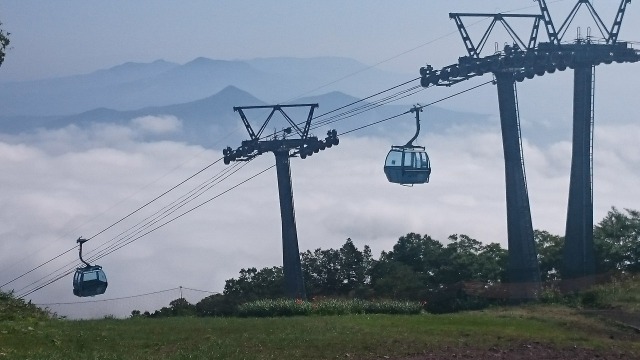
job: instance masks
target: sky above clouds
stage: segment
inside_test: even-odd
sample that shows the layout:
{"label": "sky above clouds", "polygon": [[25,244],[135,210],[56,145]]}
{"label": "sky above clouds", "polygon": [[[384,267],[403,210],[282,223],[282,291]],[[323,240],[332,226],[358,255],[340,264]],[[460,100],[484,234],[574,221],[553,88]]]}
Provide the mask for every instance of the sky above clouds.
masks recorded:
{"label": "sky above clouds", "polygon": [[[252,0],[228,1],[191,0],[187,3],[168,0],[59,1],[35,0],[16,1],[2,0],[0,4],[0,20],[12,35],[12,49],[0,73],[0,80],[19,80],[84,73],[116,65],[127,61],[148,62],[159,59],[182,63],[201,56],[225,60],[288,56],[298,57],[331,56],[344,56],[372,65],[383,62],[380,67],[402,73],[417,74],[418,68],[426,63],[442,66],[449,65],[466,52],[453,21],[447,15],[451,12],[502,12],[539,13],[537,3],[526,0],[457,0],[453,2],[445,0],[426,1],[406,0],[400,3],[377,0],[369,1],[292,1],[265,2]],[[640,14],[631,3],[625,17],[620,39],[634,40],[640,26]],[[547,0],[556,28],[575,4],[574,0]],[[606,24],[612,23],[619,1],[595,1]],[[479,40],[489,21],[471,18],[464,20],[472,37]],[[587,27],[595,28],[584,8],[576,20],[576,26],[581,26],[584,36]],[[486,51],[493,51],[495,43],[504,44],[505,31],[496,26],[496,37],[488,41]],[[530,23],[514,20],[512,24],[524,37],[528,35]],[[573,39],[576,30],[572,27],[567,33],[566,40]]]}
{"label": "sky above clouds", "polygon": [[[1,28],[11,33],[11,48],[0,70],[0,82],[30,80],[91,72],[130,61],[149,62],[159,59],[184,63],[201,56],[217,59],[248,59],[266,57],[344,56],[390,71],[418,76],[418,68],[428,62],[440,67],[454,63],[465,51],[449,12],[492,12],[516,10],[536,14],[538,6],[530,1],[497,0],[419,1],[238,1],[71,1],[0,0]],[[300,250],[340,247],[349,236],[360,249],[368,243],[376,254],[390,249],[398,237],[409,232],[425,233],[442,240],[452,233],[464,233],[486,243],[498,242],[506,246],[506,213],[504,201],[504,174],[495,89],[489,86],[440,104],[446,108],[494,115],[490,126],[455,128],[441,134],[423,133],[418,140],[428,148],[433,167],[432,183],[411,188],[387,184],[381,167],[390,144],[388,139],[350,135],[342,138],[340,145],[305,160],[293,159],[292,170]],[[170,141],[140,141],[147,135],[180,133],[182,119],[163,116],[137,118],[124,125],[97,125],[88,128],[70,127],[18,135],[0,135],[0,284],[74,246],[77,236],[92,236],[222,156],[220,150]],[[281,265],[280,224],[275,168],[265,173],[99,261],[109,276],[108,298],[182,287],[222,292],[225,280],[236,276],[241,268]],[[570,158],[571,72],[563,72],[518,85],[526,165],[534,228],[564,234]],[[613,65],[597,69],[594,181],[595,221],[600,220],[611,206],[639,209],[640,127],[635,120],[640,79],[638,64]],[[218,163],[171,194],[87,243],[88,250],[104,244],[227,167]],[[189,209],[273,165],[273,157],[268,154],[252,162],[184,208]],[[71,293],[71,275],[28,297],[37,303],[78,301]],[[85,309],[78,316],[127,315],[133,306],[153,310],[177,297],[173,292],[159,304],[141,303]],[[11,285],[18,289],[77,258],[76,250]],[[631,3],[619,38],[634,40],[640,31],[640,8]],[[575,1],[548,1],[556,23],[563,18]],[[549,140],[545,145],[526,140],[529,133],[550,131]],[[606,24],[611,22],[618,1],[601,10]],[[485,22],[469,26],[473,36],[484,31]],[[62,314],[71,314],[79,308],[53,307]],[[499,31],[488,47],[501,40]]]}

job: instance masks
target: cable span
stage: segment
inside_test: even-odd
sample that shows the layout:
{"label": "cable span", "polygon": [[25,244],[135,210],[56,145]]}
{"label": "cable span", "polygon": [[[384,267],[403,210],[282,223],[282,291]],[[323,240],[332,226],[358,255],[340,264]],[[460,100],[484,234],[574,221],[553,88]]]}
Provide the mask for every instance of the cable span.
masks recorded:
{"label": "cable span", "polygon": [[199,292],[214,294],[221,294],[218,292],[216,292],[204,290],[195,289],[186,287],[182,287],[182,289],[187,290]]}
{"label": "cable span", "polygon": [[386,98],[382,101],[358,108],[348,112],[343,116],[339,118],[332,118],[325,121],[321,122],[321,124],[312,126],[312,129],[316,129],[322,126],[326,125],[347,119],[382,106],[387,104],[413,95],[426,89],[421,87],[414,87],[393,95],[395,97],[392,99]]}
{"label": "cable span", "polygon": [[134,295],[116,298],[105,299],[93,300],[84,301],[70,302],[66,302],[48,303],[34,304],[37,306],[66,305],[74,305],[86,303],[91,303],[104,302],[129,299],[163,293],[171,291],[176,291],[180,289],[178,286],[174,288],[147,293],[136,295]]}
{"label": "cable span", "polygon": [[[87,239],[90,240],[101,234],[130,217],[141,210],[159,199],[185,183],[194,177],[198,175],[222,160],[224,158],[220,158],[215,161],[168,190],[154,198],[109,226]],[[0,284],[0,288],[12,283],[51,262],[72,251],[76,249],[76,246],[74,246],[43,263],[33,268],[19,276],[1,285]]]}
{"label": "cable span", "polygon": [[[343,109],[349,107],[358,103],[363,102],[369,99],[382,94],[389,91],[400,87],[421,79],[422,78],[418,77],[405,82],[395,86],[379,92],[364,98],[358,100],[343,106],[327,112],[321,114],[315,117],[314,118],[313,120]],[[299,123],[298,125],[302,124],[303,123]]]}
{"label": "cable span", "polygon": [[[324,125],[345,119],[353,116],[354,115],[348,116],[347,115],[357,112],[358,114],[364,112],[363,110],[367,111],[400,99],[406,96],[402,96],[413,91],[417,89],[425,89],[420,86],[416,86],[409,88],[387,96],[383,98],[370,103],[366,103],[360,106],[344,112],[316,122],[314,123],[312,128],[314,129]],[[336,119],[339,120],[332,121]]]}
{"label": "cable span", "polygon": [[[198,208],[247,181],[268,170],[274,166],[272,166],[218,195],[164,223],[136,237],[123,239],[103,252],[93,256],[91,261],[97,260],[133,242],[167,224],[174,221],[192,211]],[[432,105],[470,91],[493,82],[494,81],[489,81],[476,86],[448,96],[421,107],[422,108]],[[71,273],[73,270],[64,273],[60,276],[56,277],[43,285],[20,295],[20,297],[26,296],[50,284]],[[406,114],[406,112],[400,114],[354,129],[342,133],[341,135],[357,131],[376,124],[393,119]],[[132,235],[133,236],[137,235],[141,232],[165,218],[166,216],[151,223]],[[412,95],[415,93],[409,93],[399,98],[401,98]],[[336,119],[330,122],[336,122],[345,119],[343,118],[339,119]],[[372,108],[384,105],[381,103]],[[362,112],[369,110],[373,108],[362,110]],[[27,286],[28,287],[34,284],[33,283]],[[424,90],[423,88],[418,91]],[[355,114],[349,116],[355,116]]]}
{"label": "cable span", "polygon": [[[493,80],[483,83],[462,91],[440,99],[425,105],[416,108],[420,109],[427,107],[451,98],[462,94],[488,84],[493,83]],[[403,115],[410,113],[410,111],[406,111],[406,112],[393,116],[371,123],[342,133],[338,135],[344,135],[350,133],[372,126],[389,120],[394,119]]]}
{"label": "cable span", "polygon": [[[186,211],[140,235],[114,248],[108,252],[98,256],[92,260],[97,260],[114,252],[125,246],[130,244],[143,237],[157,230],[174,221],[195,210],[216,199],[251,180],[275,167],[275,164],[240,182],[215,196],[199,204]],[[19,295],[15,296],[22,299],[27,296],[59,280],[75,271],[75,269],[67,271],[42,285]]]}
{"label": "cable span", "polygon": [[[324,120],[319,121],[314,124],[313,129],[317,129],[318,127],[346,119],[389,103],[412,95],[425,89],[417,86],[409,89],[406,89],[381,99],[358,108],[352,109]],[[128,218],[142,209],[186,182],[222,159],[218,159],[217,161],[211,164],[147,203],[89,238],[92,239],[108,230],[114,226]],[[351,103],[322,114],[313,119],[317,119],[327,115],[354,105],[384,93],[408,84],[421,78],[415,78]],[[5,286],[15,281],[71,251],[75,249],[75,246],[44,263],[36,267],[4,284],[0,287]],[[344,134],[349,133],[397,117],[395,116],[343,133]],[[376,65],[385,62],[430,43],[429,42],[401,54],[378,63]],[[103,257],[105,255],[99,254],[91,260]],[[440,38],[443,38],[454,33],[453,32]],[[111,253],[108,248],[106,253]],[[419,91],[412,92],[419,88]]]}
{"label": "cable span", "polygon": [[[235,170],[236,165],[227,168],[212,178],[213,181],[208,180],[199,186],[200,189],[208,185],[201,193],[196,196],[189,199],[180,201],[181,205],[175,208],[176,202],[186,196],[185,194],[177,200],[161,209],[149,217],[141,221],[137,224],[122,232],[110,240],[102,244],[98,247],[88,252],[89,257],[88,260],[92,262],[97,259],[102,257],[101,255],[105,253],[110,253],[111,249],[139,234],[154,224],[170,215],[207,191],[239,170],[247,164],[245,163]],[[73,260],[35,281],[25,286],[17,291],[19,293],[24,290],[49,278],[54,277],[61,271],[66,271],[70,265],[76,268],[83,265],[76,259]],[[141,227],[132,234],[126,235],[119,239],[122,235],[137,227]],[[95,254],[101,248],[115,241],[116,243],[111,245],[106,249],[101,250],[99,254]],[[171,204],[174,209],[167,214],[166,210]],[[212,182],[221,178],[222,179],[212,184]],[[160,214],[164,216],[155,217],[157,214]],[[148,223],[143,225],[144,221]],[[195,190],[192,190],[189,194]]]}
{"label": "cable span", "polygon": [[[318,122],[320,124],[314,124],[313,129],[328,124],[343,120],[373,109],[393,101],[396,101],[407,96],[399,96],[419,88],[419,85],[390,95],[380,100],[366,104],[361,107],[349,110]],[[135,214],[190,180],[217,163],[223,158],[220,158],[176,185],[125,216],[87,239],[90,240],[102,234]],[[320,115],[315,118],[316,119],[323,117],[340,110],[344,109],[392,90],[406,85],[419,79],[418,77],[405,82],[356,101]],[[19,279],[70,252],[77,248],[74,246],[44,263],[11,280],[0,286],[0,288],[14,282]],[[88,255],[96,252],[99,248],[104,246],[107,243],[103,243],[100,247],[89,252]],[[26,286],[28,287],[34,284],[33,283]],[[113,239],[107,242],[112,243]],[[96,258],[91,258],[91,262]]]}
{"label": "cable span", "polygon": [[123,221],[155,201],[164,196],[175,189],[193,178],[203,172],[209,168],[222,160],[224,158],[220,158],[215,161],[184,180],[171,188],[130,213],[113,224],[100,231],[86,240],[90,240],[103,233],[114,226]]}
{"label": "cable span", "polygon": [[[418,77],[389,88],[378,92],[372,95],[366,97],[362,99],[357,100],[345,105],[332,110],[313,117],[312,121],[320,118],[346,108],[365,101],[379,95],[392,90],[406,85],[410,83],[420,79],[420,77]],[[263,136],[260,140],[268,138],[274,135],[281,135],[284,131],[284,129],[277,131],[273,134]],[[350,113],[354,111],[353,109],[332,116],[331,118],[339,117]],[[375,101],[362,106],[370,106],[370,104],[374,104],[378,101]],[[295,125],[300,126],[306,122],[300,122]],[[395,96],[393,95],[389,95],[388,97]],[[407,90],[403,90],[402,92]]]}
{"label": "cable span", "polygon": [[[242,184],[250,180],[273,167],[273,166],[255,175],[220,194],[210,199],[158,226],[144,233],[144,231],[176,211],[185,205],[184,203],[177,208],[166,215],[156,219],[152,222],[148,223],[138,230],[129,236],[119,240],[117,243],[97,254],[92,256],[91,261],[100,259],[123,247],[172,222],[211,201]],[[413,92],[418,87],[414,87],[389,96],[385,98],[386,102],[381,102],[371,107],[363,107],[361,111],[342,118],[338,118],[327,122],[323,122],[322,125],[315,125],[315,127],[343,120],[347,118],[383,105],[389,102],[397,100],[414,94],[425,89],[423,88]],[[492,80],[462,91],[448,96],[421,107],[424,108],[467,92],[493,82]],[[39,286],[20,295],[21,298],[30,294],[48,285],[73,272],[73,270],[65,272],[60,276],[54,278],[43,285]],[[341,135],[357,131],[376,124],[393,119],[406,114],[406,112],[400,114],[354,129],[342,133]],[[33,283],[19,291],[35,284]],[[160,197],[157,197],[154,201]],[[403,94],[403,96],[398,95]]]}
{"label": "cable span", "polygon": [[38,303],[33,305],[40,306],[65,305],[76,305],[88,303],[106,302],[123,300],[154,295],[168,292],[173,291],[179,291],[180,289],[203,293],[214,294],[221,294],[218,292],[210,291],[206,290],[202,290],[185,287],[175,287],[170,289],[162,290],[140,294],[114,298],[93,300],[70,302],[41,303]]}
{"label": "cable span", "polygon": [[[17,291],[19,293],[24,290],[49,278],[54,277],[61,271],[66,271],[70,265],[75,265],[72,267],[76,268],[83,265],[76,259],[75,259],[62,266],[45,276],[25,286]],[[130,230],[130,229],[126,230],[115,237],[111,240],[104,243],[97,248],[89,252],[89,255],[93,254],[103,247],[107,244],[115,241],[119,237],[123,234]],[[133,236],[139,234],[143,230],[151,226],[148,224],[144,225],[142,230],[136,232],[132,235],[124,237],[124,239],[120,239],[116,245],[129,239]],[[230,172],[235,167],[228,167],[217,175],[212,178],[216,179],[220,177],[226,172]],[[140,226],[141,223],[149,219],[148,218],[131,227],[134,228]],[[97,258],[94,254],[88,261],[93,261]],[[237,170],[223,178],[222,180],[227,178],[231,175],[237,171]],[[159,213],[166,208],[166,207],[154,213],[154,215]],[[211,188],[217,184],[213,184],[208,187],[205,191]],[[155,220],[151,225],[155,223],[160,220]],[[176,209],[168,214],[170,214],[178,210]],[[184,206],[185,205],[181,205],[178,209]],[[159,219],[165,218],[167,215]],[[56,277],[53,281],[57,281]],[[65,275],[70,273],[66,272]],[[193,200],[192,198],[189,202]],[[114,245],[111,245],[112,248]],[[208,182],[207,180],[205,184]]]}
{"label": "cable span", "polygon": [[[184,206],[188,203],[194,200],[212,188],[228,178],[244,167],[246,163],[240,166],[235,166],[227,167],[218,174],[202,183],[198,186],[176,200],[165,206],[140,222],[117,235],[109,241],[102,244],[102,245],[87,254],[91,256],[107,244],[116,241],[117,238],[122,236],[125,237],[134,235],[155,222],[158,218],[161,219],[166,217]],[[130,235],[124,235],[128,233]]]}

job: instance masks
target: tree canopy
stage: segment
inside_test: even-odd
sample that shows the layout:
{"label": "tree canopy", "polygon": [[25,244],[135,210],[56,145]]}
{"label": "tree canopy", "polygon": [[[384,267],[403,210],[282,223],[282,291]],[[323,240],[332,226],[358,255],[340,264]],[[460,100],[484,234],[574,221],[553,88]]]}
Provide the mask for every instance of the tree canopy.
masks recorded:
{"label": "tree canopy", "polygon": [[[0,28],[0,66],[3,64],[5,56],[6,50],[8,47],[10,43],[10,41],[9,37],[10,33],[6,32],[3,31],[1,27]],[[2,26],[2,22],[0,22],[0,26]]]}
{"label": "tree canopy", "polygon": [[[360,251],[349,237],[339,249],[317,249],[300,253],[306,289],[309,297],[408,300],[423,301],[427,310],[434,312],[444,312],[484,307],[488,303],[486,298],[476,294],[494,288],[499,295],[500,287],[495,285],[505,282],[508,252],[497,243],[485,244],[464,234],[455,234],[448,237],[446,241],[439,241],[428,235],[409,233],[400,237],[390,251],[383,251],[377,260],[373,258],[370,247],[365,244]],[[259,270],[255,268],[241,269],[238,277],[226,281],[224,293],[206,297],[194,306],[182,299],[171,302],[170,307],[157,311],[149,316],[175,316],[181,314],[195,314],[203,316],[219,316],[232,315],[240,304],[257,300],[284,298],[282,267],[268,267]],[[613,207],[604,218],[594,229],[594,243],[599,273],[614,272],[632,273],[640,271],[640,211],[626,209],[622,212]],[[534,235],[543,282],[562,280],[562,253],[564,238],[546,231],[536,230]]]}

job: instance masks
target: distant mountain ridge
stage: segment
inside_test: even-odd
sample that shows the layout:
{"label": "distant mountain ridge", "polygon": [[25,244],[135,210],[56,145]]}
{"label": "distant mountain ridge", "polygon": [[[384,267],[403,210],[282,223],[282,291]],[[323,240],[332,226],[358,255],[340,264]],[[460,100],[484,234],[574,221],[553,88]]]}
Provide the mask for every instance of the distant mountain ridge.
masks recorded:
{"label": "distant mountain ridge", "polygon": [[229,86],[238,87],[267,102],[279,103],[301,95],[315,95],[337,90],[355,96],[369,95],[372,89],[381,89],[406,81],[410,75],[395,74],[376,69],[347,58],[327,57],[302,59],[294,58],[271,58],[247,60],[218,60],[200,57],[181,65],[161,60],[148,63],[138,63],[130,62],[87,74],[40,80],[0,83],[0,116],[54,116],[78,113],[102,107],[124,111],[138,109],[145,107],[190,102],[210,96]]}
{"label": "distant mountain ridge", "polygon": [[[168,133],[142,133],[143,140],[165,139],[209,146],[216,140],[233,133],[230,143],[236,143],[246,138],[246,131],[233,107],[285,103],[319,103],[314,115],[314,124],[325,124],[312,130],[320,137],[328,129],[349,130],[406,112],[408,105],[370,105],[361,98],[408,81],[407,77],[378,70],[350,59],[336,57],[300,58],[268,58],[239,61],[218,60],[201,57],[181,65],[162,60],[146,63],[129,62],[87,74],[24,82],[0,83],[0,134],[26,134],[43,129],[54,130],[71,126],[86,128],[99,124],[131,126],[133,119],[150,116],[160,117],[171,116],[179,120],[181,126]],[[441,132],[460,124],[481,123],[487,120],[487,116],[428,107],[425,116],[428,131]],[[406,141],[415,132],[415,122],[410,114],[395,120],[359,130],[358,135],[377,135],[396,141]],[[266,115],[251,113],[251,120],[257,128],[265,119]],[[305,120],[308,113],[294,113],[301,110],[290,109],[287,113],[295,119]],[[274,121],[266,131],[280,129]],[[356,92],[360,92],[365,96],[357,97]]]}
{"label": "distant mountain ridge", "polygon": [[[249,93],[234,86],[228,86],[212,96],[189,102],[160,106],[153,106],[132,110],[118,110],[101,107],[71,115],[49,116],[0,116],[0,133],[11,134],[28,133],[41,129],[60,129],[71,125],[82,128],[100,124],[111,124],[129,126],[133,119],[148,116],[172,116],[181,121],[182,126],[180,132],[163,135],[168,139],[202,145],[207,147],[217,140],[227,136],[230,144],[246,139],[246,132],[237,113],[233,111],[233,106],[245,106],[266,105],[266,103]],[[327,120],[327,124],[313,130],[316,135],[322,136],[327,129],[337,128],[341,132],[365,125],[374,121],[398,115],[408,110],[406,105],[386,105],[363,112],[355,111],[351,107],[343,108],[350,103],[368,108],[367,103],[355,97],[336,91],[325,94],[296,99],[297,103],[318,103],[319,107],[314,114],[314,123]],[[487,121],[487,116],[451,111],[433,107],[426,108],[429,131],[440,132],[452,127],[472,121],[475,123]],[[359,131],[360,135],[375,135],[391,138],[396,137],[406,140],[415,132],[415,123],[411,114],[404,118]],[[266,114],[251,113],[249,121],[257,129],[266,118]],[[295,110],[286,111],[293,118],[302,121],[306,118],[306,108],[304,113],[295,114]],[[273,127],[278,128],[277,122],[273,122]],[[154,135],[153,139],[159,138]]]}

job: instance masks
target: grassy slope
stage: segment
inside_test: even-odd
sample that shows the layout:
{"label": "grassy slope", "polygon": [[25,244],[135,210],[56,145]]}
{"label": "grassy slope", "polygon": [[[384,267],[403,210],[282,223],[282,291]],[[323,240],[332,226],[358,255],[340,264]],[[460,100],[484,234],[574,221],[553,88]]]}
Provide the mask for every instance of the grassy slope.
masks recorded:
{"label": "grassy slope", "polygon": [[516,344],[537,342],[563,348],[576,346],[606,351],[613,348],[640,356],[638,337],[627,330],[591,317],[585,317],[567,308],[555,306],[534,306],[449,315],[425,315],[403,316],[369,315],[251,319],[227,318],[180,318],[76,321],[58,320],[29,322],[21,321],[0,321],[0,358],[73,359],[144,359],[148,358],[177,359],[197,358],[208,359],[264,359],[269,358],[322,359],[339,357],[372,358],[383,356],[397,357],[450,347],[459,348],[474,348],[507,347]]}
{"label": "grassy slope", "polygon": [[[624,358],[640,358],[640,334],[598,314],[558,305],[538,305],[498,308],[483,311],[443,315],[391,316],[387,315],[317,316],[285,318],[178,318],[74,321],[50,319],[47,314],[31,305],[0,292],[0,359],[246,359],[289,358],[302,359],[399,357],[430,351],[465,348],[472,349],[508,348],[525,343],[536,343],[564,349],[575,347],[595,349],[602,354],[625,352]],[[632,315],[638,316],[640,311],[640,276],[594,288],[597,302],[622,311],[627,320]]]}

